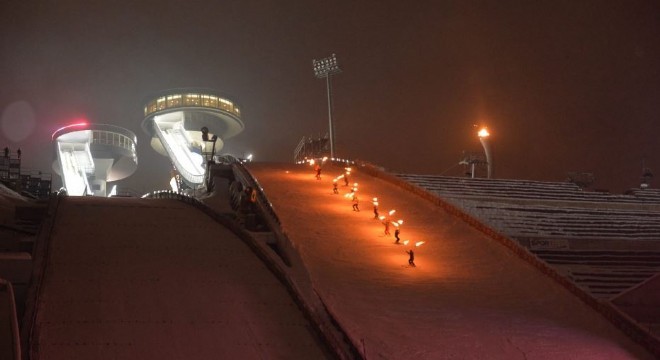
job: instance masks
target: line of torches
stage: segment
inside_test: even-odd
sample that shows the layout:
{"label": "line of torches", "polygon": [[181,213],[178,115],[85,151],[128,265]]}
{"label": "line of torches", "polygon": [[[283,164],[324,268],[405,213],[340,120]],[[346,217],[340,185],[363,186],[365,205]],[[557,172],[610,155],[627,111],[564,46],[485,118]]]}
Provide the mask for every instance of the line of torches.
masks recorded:
{"label": "line of torches", "polygon": [[[384,225],[388,220],[395,228],[399,228],[405,222],[401,219],[394,221],[390,221],[389,218],[397,211],[393,209],[388,212],[388,216],[379,216],[378,218]],[[358,190],[358,184],[356,181],[351,188],[351,192],[344,194],[344,197],[352,200]],[[346,167],[344,173],[338,176],[333,179],[333,183],[337,183],[341,179],[350,175],[352,170],[350,167]],[[372,199],[372,204],[376,210],[379,204],[377,196]],[[419,241],[414,243],[414,247],[419,247],[425,243],[425,241]],[[402,244],[407,246],[410,242],[410,240],[403,240]],[[315,163],[314,159],[312,159],[308,162],[313,166]],[[321,160],[324,162],[328,159],[325,157]]]}

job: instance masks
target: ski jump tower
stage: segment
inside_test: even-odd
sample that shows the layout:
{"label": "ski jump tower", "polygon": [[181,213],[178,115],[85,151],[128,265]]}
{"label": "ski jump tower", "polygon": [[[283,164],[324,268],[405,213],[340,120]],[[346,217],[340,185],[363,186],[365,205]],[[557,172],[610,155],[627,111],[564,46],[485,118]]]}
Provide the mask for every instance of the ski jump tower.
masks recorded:
{"label": "ski jump tower", "polygon": [[51,135],[55,149],[56,158],[52,166],[55,172],[61,177],[68,194],[76,196],[86,195],[107,196],[106,186],[107,182],[121,180],[133,174],[137,168],[136,135],[129,130],[117,126],[104,124],[90,124],[85,121],[60,128]]}
{"label": "ski jump tower", "polygon": [[[144,118],[142,126],[146,133],[151,136],[151,147],[159,153],[170,158],[175,169],[181,176],[184,183],[190,187],[203,184],[207,161],[212,153],[219,150],[223,147],[223,140],[234,136],[243,131],[244,127],[239,107],[231,100],[208,89],[176,89],[163,92],[149,99],[144,108]],[[206,136],[202,131],[203,127],[208,131]]]}

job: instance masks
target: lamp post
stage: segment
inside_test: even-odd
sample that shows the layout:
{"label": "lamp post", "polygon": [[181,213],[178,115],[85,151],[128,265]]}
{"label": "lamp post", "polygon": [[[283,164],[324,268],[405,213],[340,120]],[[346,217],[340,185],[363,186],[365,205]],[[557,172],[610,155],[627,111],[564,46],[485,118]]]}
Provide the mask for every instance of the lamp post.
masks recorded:
{"label": "lamp post", "polygon": [[330,152],[330,156],[333,160],[335,158],[334,145],[334,128],[332,116],[332,99],[331,76],[342,72],[337,63],[336,55],[334,53],[329,57],[318,60],[314,59],[313,64],[314,73],[317,78],[326,78],[327,89],[328,107],[329,132]]}
{"label": "lamp post", "polygon": [[479,138],[485,152],[487,165],[487,178],[491,179],[492,173],[492,163],[491,148],[488,139],[490,135],[486,127],[480,129],[478,133]]}

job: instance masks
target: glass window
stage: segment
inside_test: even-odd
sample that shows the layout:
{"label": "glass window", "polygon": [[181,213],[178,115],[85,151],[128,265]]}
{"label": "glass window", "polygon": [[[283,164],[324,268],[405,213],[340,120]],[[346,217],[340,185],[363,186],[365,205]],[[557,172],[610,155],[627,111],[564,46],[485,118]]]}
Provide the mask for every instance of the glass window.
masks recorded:
{"label": "glass window", "polygon": [[218,108],[218,98],[214,96],[210,96],[209,101],[209,106],[214,108]]}
{"label": "glass window", "polygon": [[181,106],[181,95],[172,95],[167,97],[167,107],[172,107]]}

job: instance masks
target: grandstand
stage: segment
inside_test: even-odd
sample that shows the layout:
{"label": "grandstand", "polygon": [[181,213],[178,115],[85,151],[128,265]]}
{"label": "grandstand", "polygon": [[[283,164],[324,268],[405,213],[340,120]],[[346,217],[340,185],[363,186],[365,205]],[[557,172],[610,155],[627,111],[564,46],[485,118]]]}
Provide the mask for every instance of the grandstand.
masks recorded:
{"label": "grandstand", "polygon": [[514,239],[580,286],[598,298],[610,299],[643,282],[660,271],[660,191],[653,189],[634,189],[623,195],[586,191],[572,183],[497,179],[463,178],[427,175],[397,174],[397,176],[446,200],[510,238]]}

